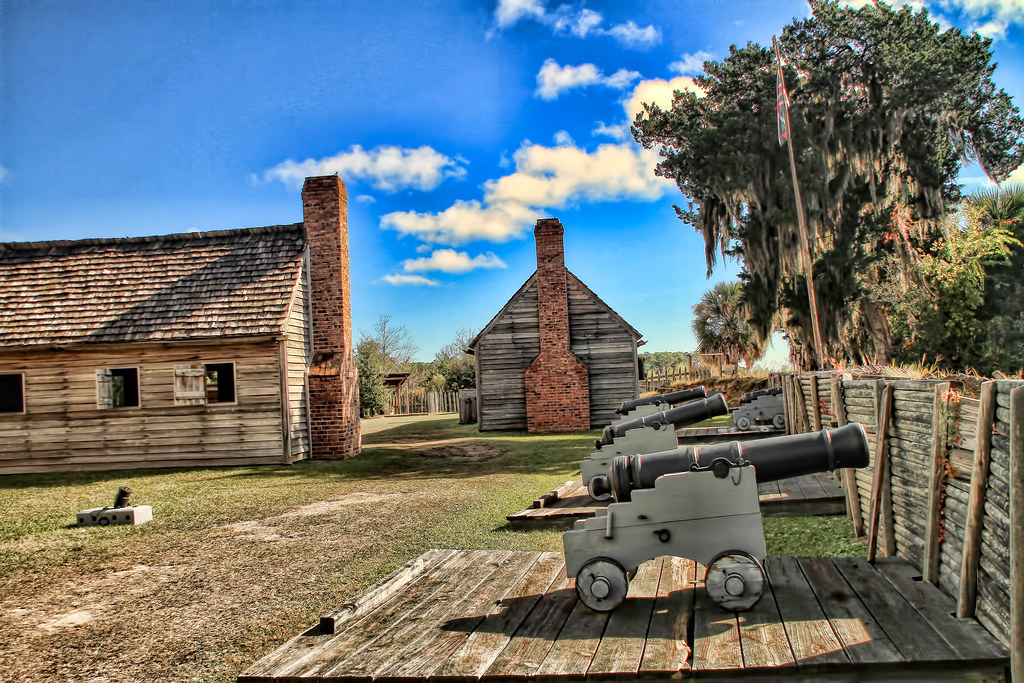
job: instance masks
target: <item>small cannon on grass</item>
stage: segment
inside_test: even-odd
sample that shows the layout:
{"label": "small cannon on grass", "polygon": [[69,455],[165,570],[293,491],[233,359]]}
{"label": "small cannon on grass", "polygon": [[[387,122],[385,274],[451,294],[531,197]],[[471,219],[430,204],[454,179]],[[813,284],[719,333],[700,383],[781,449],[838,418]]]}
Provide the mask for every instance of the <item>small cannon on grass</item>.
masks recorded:
{"label": "small cannon on grass", "polygon": [[[595,476],[606,475],[614,457],[622,455],[670,450],[677,447],[676,429],[703,421],[715,416],[728,414],[728,406],[721,393],[706,399],[698,399],[666,411],[662,411],[605,427],[601,438],[595,441],[597,450],[582,460],[580,466],[583,483],[588,485]],[[607,496],[596,500],[606,500]]]}
{"label": "small cannon on grass", "polygon": [[644,561],[667,555],[689,558],[707,566],[705,585],[709,596],[723,607],[736,612],[751,608],[763,594],[766,577],[762,565],[766,555],[757,483],[850,467],[859,468],[869,464],[869,446],[863,426],[855,423],[836,429],[760,440],[680,448],[669,451],[615,457],[607,474],[592,478],[589,486],[592,496],[612,494],[617,500],[593,518],[578,521],[563,537],[567,576],[576,578],[576,589],[582,602],[595,611],[612,611],[625,599],[630,573]]}

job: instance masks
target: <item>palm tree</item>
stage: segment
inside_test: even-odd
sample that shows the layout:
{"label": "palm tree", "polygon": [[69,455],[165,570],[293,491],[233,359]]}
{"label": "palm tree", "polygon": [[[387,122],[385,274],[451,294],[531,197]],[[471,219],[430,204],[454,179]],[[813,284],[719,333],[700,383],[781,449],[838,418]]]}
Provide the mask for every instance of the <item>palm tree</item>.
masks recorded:
{"label": "palm tree", "polygon": [[975,191],[965,200],[970,216],[985,225],[1006,230],[1019,242],[1012,245],[1008,259],[1004,263],[990,264],[985,267],[985,300],[978,314],[989,336],[980,370],[987,371],[997,369],[1012,373],[1024,368],[1024,278],[1020,277],[1024,269],[1024,220],[1024,183],[1014,183],[1002,188]]}
{"label": "palm tree", "polygon": [[728,363],[735,363],[742,359],[748,368],[764,355],[764,343],[757,340],[754,330],[748,325],[743,305],[743,286],[737,282],[721,282],[703,294],[697,304],[693,307],[694,318],[690,326],[698,340],[698,353],[723,353]]}

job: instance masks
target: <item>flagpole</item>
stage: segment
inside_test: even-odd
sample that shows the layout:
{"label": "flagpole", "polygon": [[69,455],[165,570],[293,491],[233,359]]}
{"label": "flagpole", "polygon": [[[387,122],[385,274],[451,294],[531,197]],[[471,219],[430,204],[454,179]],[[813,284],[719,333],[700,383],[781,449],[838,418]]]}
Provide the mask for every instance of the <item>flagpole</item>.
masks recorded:
{"label": "flagpole", "polygon": [[[811,255],[803,205],[798,181],[788,107],[779,107],[779,116],[785,117],[785,129],[788,134],[788,147],[797,211],[799,233],[802,250],[802,258],[806,263],[805,275],[808,290],[816,359],[819,369],[824,368],[824,347],[822,343],[819,324],[817,303],[813,275],[813,261]],[[783,79],[782,70],[781,52],[774,35],[773,42],[778,64],[778,77],[781,89],[777,96],[788,100]]]}

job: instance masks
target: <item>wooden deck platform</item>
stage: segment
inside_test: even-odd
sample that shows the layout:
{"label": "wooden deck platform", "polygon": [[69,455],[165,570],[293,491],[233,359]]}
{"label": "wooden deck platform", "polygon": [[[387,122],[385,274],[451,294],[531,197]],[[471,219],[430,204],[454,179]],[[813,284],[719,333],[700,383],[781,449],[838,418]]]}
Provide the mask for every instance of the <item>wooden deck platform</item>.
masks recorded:
{"label": "wooden deck platform", "polygon": [[[804,516],[846,514],[845,496],[839,482],[830,472],[767,483],[758,485],[762,514],[769,516]],[[535,500],[531,507],[507,516],[511,528],[519,530],[546,529],[570,529],[576,520],[592,517],[610,501],[600,502],[592,500],[579,479],[566,482],[554,490]]]}
{"label": "wooden deck platform", "polygon": [[572,579],[566,578],[561,553],[430,550],[339,611],[260,660],[237,678],[239,682],[341,681],[426,683],[488,681],[620,680],[689,678],[719,680],[743,677],[773,680],[798,676],[823,680],[1006,680],[1009,653],[973,619],[955,619],[955,604],[934,586],[921,581],[903,559],[887,559],[872,565],[861,558],[768,558],[770,589],[750,611],[738,615],[724,611],[710,600],[702,586],[703,568],[680,558],[662,558],[643,564],[631,584],[626,602],[611,614],[594,613],[578,602]]}

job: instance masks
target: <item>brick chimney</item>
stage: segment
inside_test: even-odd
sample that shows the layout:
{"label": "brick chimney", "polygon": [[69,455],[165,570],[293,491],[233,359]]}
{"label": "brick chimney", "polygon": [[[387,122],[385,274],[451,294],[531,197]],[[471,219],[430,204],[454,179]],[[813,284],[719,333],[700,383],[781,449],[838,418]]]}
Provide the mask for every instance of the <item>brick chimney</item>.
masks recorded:
{"label": "brick chimney", "polygon": [[537,221],[534,232],[537,254],[538,310],[540,353],[527,369],[525,374],[527,430],[532,433],[587,430],[590,426],[589,409],[589,385],[587,368],[570,350],[567,281],[567,276],[564,262],[563,227],[558,219],[542,219]]}
{"label": "brick chimney", "polygon": [[302,191],[304,231],[309,252],[309,273],[312,322],[312,342],[313,358],[309,376],[309,404],[313,458],[322,459],[347,458],[359,454],[361,446],[357,376],[352,343],[347,217],[347,196],[344,184],[337,175],[306,178]]}

